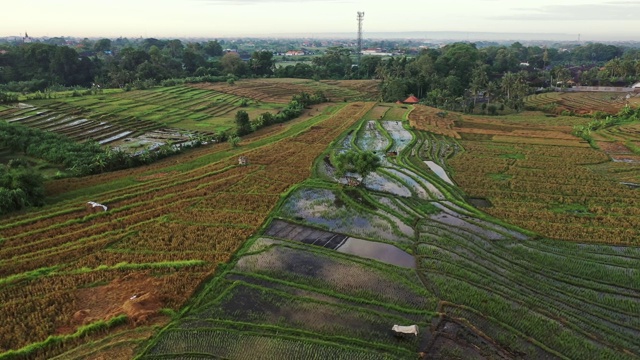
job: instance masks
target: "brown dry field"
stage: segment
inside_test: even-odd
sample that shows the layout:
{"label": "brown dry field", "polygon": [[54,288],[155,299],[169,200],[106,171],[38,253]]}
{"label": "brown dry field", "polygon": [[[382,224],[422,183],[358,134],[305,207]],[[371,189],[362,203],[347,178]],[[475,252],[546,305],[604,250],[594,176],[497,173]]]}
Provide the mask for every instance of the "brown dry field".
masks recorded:
{"label": "brown dry field", "polygon": [[[504,138],[514,137],[526,139],[536,138],[541,140],[565,140],[573,143],[579,140],[571,134],[573,126],[554,124],[554,120],[550,119],[547,124],[541,125],[539,120],[527,122],[527,117],[538,118],[545,115],[538,113],[527,112],[516,115],[499,116],[472,116],[451,112],[444,112],[438,109],[421,105],[416,105],[414,110],[409,115],[410,125],[418,129],[448,136],[458,139],[463,138],[463,134],[470,134],[489,135]],[[518,122],[504,121],[514,116],[524,119]],[[447,115],[443,117],[436,115],[439,113]],[[584,145],[571,144],[576,147]]]}
{"label": "brown dry field", "polygon": [[610,142],[598,141],[597,146],[603,151],[608,154],[632,154],[632,151],[623,144],[622,144],[618,142]]}
{"label": "brown dry field", "polygon": [[[47,183],[47,193],[55,204],[0,219],[0,235],[3,239],[0,255],[0,272],[4,278],[18,277],[0,287],[0,350],[18,349],[31,343],[45,340],[47,336],[73,333],[79,326],[123,314],[128,316],[128,326],[150,327],[161,317],[158,312],[161,308],[180,309],[202,282],[211,275],[219,263],[224,263],[262,223],[285,189],[309,176],[312,161],[338,135],[372,108],[374,103],[351,103],[309,129],[277,141],[251,147],[257,142],[286,131],[315,115],[320,115],[326,104],[307,110],[303,116],[291,122],[266,128],[244,138],[237,149],[225,144],[204,146],[144,167],[77,179],[62,179]],[[82,344],[82,338],[57,348],[43,347],[30,358],[44,359]],[[85,212],[84,202],[94,200],[109,205],[109,211],[95,214]],[[136,269],[135,264],[157,264],[198,260],[197,264],[176,268],[168,265]],[[59,273],[28,278],[22,275],[54,265]],[[195,161],[203,165],[187,170],[176,170],[174,166]],[[236,166],[239,153],[251,158],[249,166]],[[259,203],[243,201],[246,193],[261,195]],[[119,344],[118,352],[129,353],[129,345]],[[106,336],[102,333],[85,339],[92,341]]]}
{"label": "brown dry field", "polygon": [[275,78],[271,79],[252,79],[237,81],[232,85],[225,83],[211,83],[190,85],[196,88],[203,89],[210,89],[238,96],[246,97],[265,102],[269,102],[285,104],[291,100],[292,95],[297,93],[306,92],[311,94],[319,90],[323,91],[330,100],[338,102],[344,100],[373,99],[377,97],[378,91],[378,81],[372,80],[330,80],[316,81],[304,79],[290,79]]}
{"label": "brown dry field", "polygon": [[[571,111],[576,114],[581,115],[591,114],[597,111],[611,114],[615,114],[621,110],[627,103],[632,106],[636,106],[640,105],[640,93],[633,94],[613,92],[565,92],[563,93],[549,93],[536,95],[531,97],[527,100],[526,104],[530,106],[546,106],[552,104],[556,104],[556,108],[552,111],[559,114],[563,111]],[[627,100],[627,95],[631,96]]]}
{"label": "brown dry field", "polygon": [[382,105],[378,105],[372,109],[367,115],[366,118],[371,120],[378,119],[382,119],[386,113],[390,110],[389,106]]}
{"label": "brown dry field", "polygon": [[[633,144],[634,131],[622,131],[623,126],[603,130],[610,141],[599,141],[600,149],[591,148],[586,141],[570,134],[576,121],[590,122],[592,118],[572,117],[540,117],[533,114],[527,114],[487,117],[448,113],[455,118],[451,129],[462,136],[459,142],[466,151],[457,155],[449,161],[456,182],[468,196],[488,199],[494,206],[482,210],[507,222],[535,232],[545,237],[580,242],[591,242],[628,245],[637,243],[639,238],[640,220],[637,215],[638,192],[620,183],[624,181],[632,182],[638,172],[638,155],[632,155],[630,149],[622,144]],[[571,206],[584,207],[586,216],[577,216],[571,211]],[[626,142],[611,141],[612,134],[624,134]]]}

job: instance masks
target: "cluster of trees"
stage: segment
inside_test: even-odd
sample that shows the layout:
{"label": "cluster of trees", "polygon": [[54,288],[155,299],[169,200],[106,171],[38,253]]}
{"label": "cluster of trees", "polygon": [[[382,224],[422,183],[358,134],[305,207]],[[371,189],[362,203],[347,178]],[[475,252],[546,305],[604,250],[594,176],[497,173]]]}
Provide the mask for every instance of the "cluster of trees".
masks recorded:
{"label": "cluster of trees", "polygon": [[285,122],[293,119],[301,115],[305,108],[311,105],[325,102],[329,100],[322,91],[318,91],[313,94],[303,92],[293,96],[291,100],[284,109],[275,114],[267,112],[261,114],[253,120],[250,119],[248,113],[242,109],[237,112],[235,117],[236,131],[235,135],[240,137],[267,126]]}
{"label": "cluster of trees", "polygon": [[[552,72],[561,83],[563,79],[572,80],[585,86],[625,86],[640,80],[640,60],[627,56],[619,58],[615,58],[607,62],[602,66],[563,67],[555,67]],[[558,77],[563,75],[563,78]]]}
{"label": "cluster of trees", "polygon": [[[43,131],[18,124],[1,121],[0,123],[0,147],[7,148],[16,153],[20,153],[37,158],[72,169],[84,169],[86,164],[92,163],[93,159],[99,156],[105,151],[100,145],[94,142],[81,143],[77,143],[66,137],[50,132]],[[85,175],[91,173],[87,170],[78,173],[78,175]]]}
{"label": "cluster of trees", "polygon": [[39,206],[44,204],[44,194],[43,177],[35,171],[24,161],[18,159],[9,161],[8,165],[0,164],[0,215],[31,206]]}
{"label": "cluster of trees", "polygon": [[[103,147],[96,142],[90,142],[78,143],[64,136],[57,134],[28,127],[18,124],[0,121],[0,148],[6,148],[16,153],[20,153],[47,161],[64,167],[74,176],[82,176],[129,168],[151,163],[159,159],[167,157],[179,152],[183,149],[201,145],[204,139],[197,140],[188,146],[176,147],[166,143],[154,151],[146,151],[134,156],[120,150],[115,150],[108,147]],[[215,141],[226,140],[226,136],[217,140]]]}
{"label": "cluster of trees", "polygon": [[[512,66],[503,62],[505,48],[500,51],[492,51],[492,48],[479,50],[474,44],[462,43],[455,43],[439,49],[424,50],[420,55],[414,58],[393,58],[379,63],[375,70],[376,76],[382,80],[380,86],[382,101],[394,101],[403,99],[409,93],[416,95],[429,105],[452,110],[470,111],[481,101],[483,108],[492,103],[498,103],[516,110],[522,109],[524,97],[528,94],[533,74],[520,64]],[[512,46],[507,54],[518,54],[519,47]]]}
{"label": "cluster of trees", "polygon": [[183,43],[181,40],[160,40],[149,38],[135,44],[116,49],[111,40],[103,39],[96,42],[91,49],[78,49],[68,46],[43,43],[32,43],[15,46],[2,46],[0,54],[0,91],[25,92],[43,91],[48,88],[73,87],[88,88],[95,84],[112,88],[130,85],[153,85],[167,79],[191,77],[224,76],[231,74],[238,76],[273,76],[273,53],[266,51],[255,51],[246,63],[237,52],[224,52],[221,44],[217,41]]}
{"label": "cluster of trees", "polygon": [[[381,61],[375,67],[375,76],[381,80],[381,99],[385,101],[397,101],[411,92],[430,105],[442,108],[461,111],[471,111],[481,101],[483,109],[495,112],[496,105],[510,108],[517,111],[523,109],[525,96],[537,89],[557,86],[562,87],[567,86],[572,81],[588,85],[627,85],[640,79],[640,61],[632,58],[640,55],[637,50],[626,52],[622,58],[614,57],[622,54],[622,49],[610,45],[592,44],[574,49],[570,60],[582,66],[569,66],[558,60],[568,55],[555,49],[544,49],[537,47],[524,47],[517,42],[508,47],[490,47],[479,49],[473,44],[465,43],[454,43],[439,49],[427,49],[415,58],[397,58]],[[588,50],[593,54],[592,58],[587,59],[585,54]],[[372,71],[361,66],[360,71]],[[370,65],[363,61],[365,67]]]}
{"label": "cluster of trees", "polygon": [[358,173],[361,177],[361,183],[364,183],[366,177],[373,172],[375,172],[381,165],[381,159],[371,151],[365,151],[349,150],[336,155],[333,163],[334,163],[336,170],[336,176],[341,177],[345,176],[348,173]]}
{"label": "cluster of trees", "polygon": [[[192,81],[225,81],[231,78],[268,76],[322,79],[368,79],[375,78],[383,80],[381,91],[383,100],[397,100],[412,93],[434,106],[463,110],[476,101],[472,95],[480,93],[509,100],[501,103],[513,102],[513,85],[502,86],[502,77],[508,73],[516,74],[532,87],[555,86],[558,81],[573,79],[587,85],[607,85],[622,81],[631,82],[640,78],[640,50],[596,43],[566,48],[553,47],[525,46],[517,42],[507,46],[496,45],[481,47],[468,43],[453,43],[441,48],[424,49],[415,56],[384,59],[377,56],[363,56],[358,65],[354,64],[355,56],[352,49],[339,46],[330,47],[307,63],[276,67],[273,51],[256,51],[243,57],[239,51],[226,52],[223,48],[225,41],[187,42],[147,38],[135,42],[124,39],[83,41],[74,48],[59,42],[2,45],[0,55],[0,102],[16,101],[16,97],[6,92],[30,92],[61,87],[90,87],[97,84],[103,87],[147,87],[159,84],[170,85],[181,79]],[[503,89],[510,88],[509,96]]]}

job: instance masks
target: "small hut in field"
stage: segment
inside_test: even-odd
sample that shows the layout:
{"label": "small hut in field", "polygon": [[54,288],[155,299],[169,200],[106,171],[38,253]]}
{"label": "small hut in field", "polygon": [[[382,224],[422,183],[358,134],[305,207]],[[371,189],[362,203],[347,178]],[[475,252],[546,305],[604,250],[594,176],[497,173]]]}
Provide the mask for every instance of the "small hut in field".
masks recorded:
{"label": "small hut in field", "polygon": [[404,104],[409,104],[411,105],[419,103],[420,100],[416,97],[413,94],[403,101]]}

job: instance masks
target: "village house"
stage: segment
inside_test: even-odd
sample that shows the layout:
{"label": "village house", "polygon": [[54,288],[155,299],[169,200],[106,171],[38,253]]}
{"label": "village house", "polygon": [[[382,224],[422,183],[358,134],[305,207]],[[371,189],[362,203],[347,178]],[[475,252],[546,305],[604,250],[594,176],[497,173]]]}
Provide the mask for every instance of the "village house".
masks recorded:
{"label": "village house", "polygon": [[285,53],[285,56],[301,56],[305,55],[305,52],[301,50],[290,50]]}
{"label": "village house", "polygon": [[418,104],[420,100],[416,97],[413,95],[412,95],[403,101],[401,102],[404,104]]}
{"label": "village house", "polygon": [[368,48],[362,50],[362,55],[375,56],[393,56],[393,54],[388,52],[385,52],[383,49],[379,48]]}

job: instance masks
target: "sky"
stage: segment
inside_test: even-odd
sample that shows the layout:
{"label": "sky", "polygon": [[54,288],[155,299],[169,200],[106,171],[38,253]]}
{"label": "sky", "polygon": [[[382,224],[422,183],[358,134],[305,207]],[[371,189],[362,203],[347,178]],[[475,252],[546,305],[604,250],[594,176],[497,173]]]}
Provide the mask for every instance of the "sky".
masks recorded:
{"label": "sky", "polygon": [[0,37],[21,35],[26,32],[32,37],[72,36],[77,37],[154,37],[158,38],[189,37],[217,38],[247,36],[275,37],[280,36],[314,37],[320,38],[327,33],[352,33],[354,38],[357,30],[357,11],[365,12],[363,24],[364,37],[382,32],[431,32],[454,31],[468,34],[469,40],[477,40],[475,33],[528,33],[541,40],[554,37],[550,34],[559,34],[567,40],[597,41],[612,40],[640,40],[640,0],[540,0],[532,1],[510,0],[411,0],[404,1],[382,0],[100,0],[28,0],[12,1],[4,0],[0,13]]}

